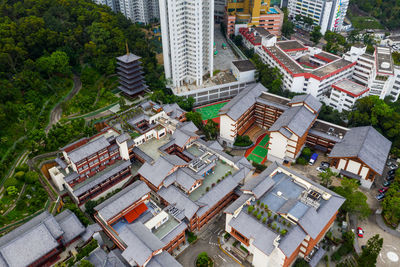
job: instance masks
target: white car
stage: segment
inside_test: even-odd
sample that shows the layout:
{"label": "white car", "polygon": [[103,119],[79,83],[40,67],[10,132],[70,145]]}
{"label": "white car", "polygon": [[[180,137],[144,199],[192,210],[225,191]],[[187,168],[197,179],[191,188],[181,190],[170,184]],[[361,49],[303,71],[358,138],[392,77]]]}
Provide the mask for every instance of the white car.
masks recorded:
{"label": "white car", "polygon": [[317,167],[316,170],[319,172],[323,173],[327,172],[326,169],[325,169],[321,167]]}

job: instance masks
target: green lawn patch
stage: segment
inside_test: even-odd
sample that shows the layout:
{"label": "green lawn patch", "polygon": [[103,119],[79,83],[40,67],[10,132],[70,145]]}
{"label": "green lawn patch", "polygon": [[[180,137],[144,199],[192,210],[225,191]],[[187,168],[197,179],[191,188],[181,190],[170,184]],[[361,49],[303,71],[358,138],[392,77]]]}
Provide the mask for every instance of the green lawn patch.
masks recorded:
{"label": "green lawn patch", "polygon": [[266,157],[268,153],[268,149],[258,146],[252,151],[252,154],[254,154],[263,158],[265,158]]}
{"label": "green lawn patch", "polygon": [[370,29],[382,29],[384,28],[382,24],[376,19],[372,17],[354,16],[352,17],[350,17],[351,23],[352,23],[354,28],[359,30]]}
{"label": "green lawn patch", "polygon": [[195,111],[200,113],[202,117],[203,120],[206,120],[216,118],[218,117],[219,110],[229,102],[222,102],[224,103],[219,103],[212,105],[196,109]]}

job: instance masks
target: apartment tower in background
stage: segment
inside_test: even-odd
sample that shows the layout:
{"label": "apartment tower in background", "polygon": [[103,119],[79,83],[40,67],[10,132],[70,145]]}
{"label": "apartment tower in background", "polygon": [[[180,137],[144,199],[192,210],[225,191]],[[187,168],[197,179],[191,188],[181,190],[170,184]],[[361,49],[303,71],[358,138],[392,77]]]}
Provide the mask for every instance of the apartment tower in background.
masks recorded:
{"label": "apartment tower in background", "polygon": [[175,88],[187,84],[192,84],[201,85],[203,81],[203,76],[209,73],[211,77],[213,73],[214,13],[214,0],[160,0],[160,16],[165,75],[167,79],[171,81],[171,86]]}
{"label": "apartment tower in background", "polygon": [[288,7],[289,17],[293,19],[298,15],[309,17],[313,19],[315,25],[321,26],[321,31],[323,34],[327,31],[341,31],[343,27],[344,18],[345,18],[347,10],[349,4],[349,0],[305,0],[301,1],[295,0],[288,0]]}
{"label": "apartment tower in background", "polygon": [[257,27],[262,27],[267,30],[271,33],[280,36],[283,22],[284,15],[282,11],[276,6],[271,7],[271,1],[269,0],[264,1],[260,0],[246,0],[242,1],[232,0],[228,0],[227,2],[225,18],[225,24],[227,28],[227,35],[229,36],[233,34],[237,35],[239,28],[256,26]]}
{"label": "apartment tower in background", "polygon": [[159,21],[159,0],[95,0],[95,3],[109,6],[114,12],[120,12],[126,17],[135,23],[139,23],[148,24],[154,21]]}

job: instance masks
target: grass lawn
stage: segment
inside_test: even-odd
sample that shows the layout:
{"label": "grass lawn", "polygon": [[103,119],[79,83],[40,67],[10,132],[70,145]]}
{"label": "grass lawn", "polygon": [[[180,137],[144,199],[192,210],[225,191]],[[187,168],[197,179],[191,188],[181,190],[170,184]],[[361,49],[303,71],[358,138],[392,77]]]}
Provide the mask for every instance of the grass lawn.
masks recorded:
{"label": "grass lawn", "polygon": [[268,153],[268,149],[258,146],[252,151],[252,154],[254,154],[263,158],[265,158],[266,157]]}
{"label": "grass lawn", "polygon": [[354,28],[359,30],[368,29],[382,29],[384,28],[378,20],[372,17],[356,16],[352,16],[350,17],[351,23],[352,23]]}
{"label": "grass lawn", "polygon": [[206,120],[216,118],[218,117],[219,110],[229,102],[222,102],[224,103],[219,103],[212,105],[196,109],[195,110],[195,111],[200,113],[202,117],[203,120]]}

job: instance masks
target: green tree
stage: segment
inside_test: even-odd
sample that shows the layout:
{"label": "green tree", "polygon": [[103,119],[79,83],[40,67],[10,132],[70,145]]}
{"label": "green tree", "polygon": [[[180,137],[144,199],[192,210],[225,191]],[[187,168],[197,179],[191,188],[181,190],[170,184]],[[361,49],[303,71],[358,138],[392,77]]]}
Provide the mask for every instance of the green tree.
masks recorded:
{"label": "green tree", "polygon": [[242,35],[235,35],[233,39],[233,41],[237,46],[241,46],[242,44],[243,39]]}
{"label": "green tree", "polygon": [[81,260],[77,266],[80,267],[94,267],[94,266],[90,261],[86,260]]}
{"label": "green tree", "polygon": [[347,199],[342,206],[341,209],[346,212],[358,214],[356,215],[361,219],[366,218],[370,215],[371,211],[367,203],[367,197],[360,191],[358,191],[358,181],[353,179],[343,178],[341,182],[341,186],[334,188],[334,191],[345,198]]}
{"label": "green tree", "polygon": [[32,184],[37,181],[38,181],[39,177],[39,174],[37,172],[33,171],[27,171],[29,172],[25,173],[24,177],[24,181],[28,184]]}
{"label": "green tree", "polygon": [[6,190],[8,195],[10,196],[14,196],[18,194],[19,191],[18,190],[15,186],[8,186]]}
{"label": "green tree", "polygon": [[87,213],[91,216],[93,216],[95,213],[96,212],[94,208],[97,206],[97,202],[92,200],[90,200],[85,203],[85,209]]}
{"label": "green tree", "polygon": [[321,27],[319,26],[315,26],[313,30],[310,34],[311,38],[311,41],[315,42],[314,43],[314,44],[318,44],[323,35],[322,35],[321,31]]}
{"label": "green tree", "polygon": [[205,252],[200,253],[197,257],[196,266],[199,267],[208,267],[211,261],[211,260],[207,253]]}
{"label": "green tree", "polygon": [[284,14],[284,18],[281,30],[283,36],[287,37],[285,38],[290,38],[290,37],[294,32],[294,27],[295,27],[294,23],[289,20],[288,17],[288,12],[287,8],[284,8],[283,10]]}
{"label": "green tree", "polygon": [[332,176],[336,176],[338,174],[334,172],[329,168],[328,169],[327,167],[326,172],[322,172],[317,175],[321,178],[322,184],[326,187],[328,187],[332,182]]}
{"label": "green tree", "polygon": [[206,124],[203,128],[203,131],[206,137],[206,139],[211,140],[213,140],[217,138],[219,132],[218,128],[218,124],[212,120],[210,119],[208,119]]}
{"label": "green tree", "polygon": [[203,127],[203,120],[200,113],[198,112],[193,111],[191,112],[187,112],[186,114],[186,118],[188,121],[192,121],[196,126],[197,128],[202,129]]}
{"label": "green tree", "polygon": [[367,245],[366,246],[363,250],[357,261],[358,262],[358,266],[363,267],[372,266],[376,266],[377,258],[382,248],[383,244],[383,238],[380,238],[379,234],[376,234],[371,238],[367,241]]}

